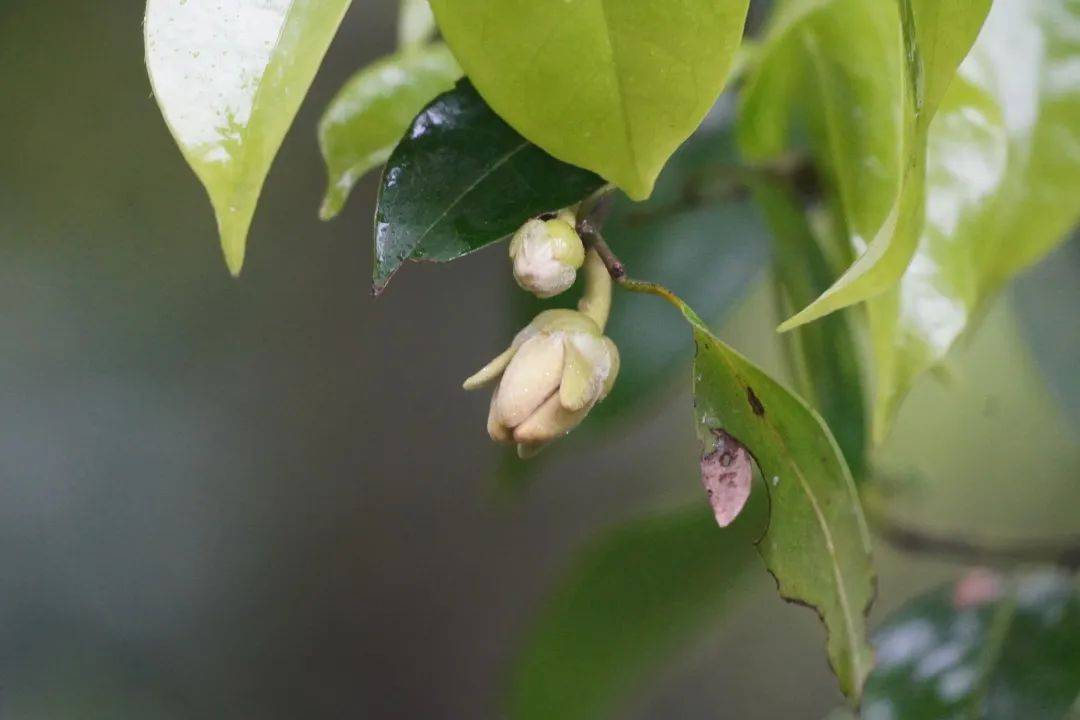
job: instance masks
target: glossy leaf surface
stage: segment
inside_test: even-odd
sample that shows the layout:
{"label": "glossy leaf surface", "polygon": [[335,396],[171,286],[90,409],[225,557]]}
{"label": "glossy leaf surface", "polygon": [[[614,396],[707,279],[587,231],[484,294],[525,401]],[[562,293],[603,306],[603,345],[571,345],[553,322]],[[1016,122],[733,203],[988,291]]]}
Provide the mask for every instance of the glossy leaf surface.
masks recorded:
{"label": "glossy leaf surface", "polygon": [[740,43],[748,0],[640,0],[633,2],[541,0],[435,0],[432,4],[444,37],[469,76],[489,104],[520,133],[561,160],[595,171],[638,200],[646,198],[669,155],[694,131],[719,96]]}
{"label": "glossy leaf surface", "polygon": [[743,116],[744,146],[751,157],[760,159],[786,152],[797,146],[796,134],[807,135],[817,163],[838,195],[851,243],[860,256],[825,293],[780,327],[787,330],[883,292],[895,284],[905,270],[915,248],[922,216],[925,136],[935,105],[927,99],[927,88],[936,93],[946,86],[962,56],[963,38],[973,38],[984,17],[988,2],[950,2],[950,12],[937,12],[920,1],[869,3],[858,0],[835,0],[825,3],[796,3],[774,23],[760,68],[749,83]]}
{"label": "glossy leaf surface", "polygon": [[915,376],[940,361],[981,310],[984,301],[1019,271],[1042,257],[1064,238],[1080,218],[1080,74],[1075,65],[1080,49],[1080,4],[1063,0],[998,0],[981,35],[946,96],[929,135],[928,199],[924,226],[915,255],[898,288],[869,303],[873,345],[879,376],[875,413],[875,434],[881,439]]}
{"label": "glossy leaf surface", "polygon": [[375,247],[374,288],[379,293],[406,260],[449,261],[509,236],[527,219],[580,202],[605,183],[597,175],[556,160],[518,134],[488,107],[468,81],[463,79],[455,89],[436,98],[416,118],[388,162],[380,190],[375,221]]}
{"label": "glossy leaf surface", "polygon": [[146,61],[155,96],[172,133],[187,160],[208,191],[214,209],[227,265],[234,276],[242,269],[248,232],[267,173],[349,4],[350,0],[232,0],[148,0],[145,24]]}
{"label": "glossy leaf surface", "polygon": [[611,715],[636,694],[642,681],[695,637],[714,627],[732,598],[738,575],[748,567],[749,547],[759,528],[752,517],[742,518],[722,533],[705,505],[677,513],[629,523],[603,534],[588,546],[560,582],[532,632],[517,666],[511,687],[509,715],[514,720],[593,720]]}
{"label": "glossy leaf surface", "polygon": [[319,141],[329,177],[328,188],[320,213],[325,220],[339,213],[356,182],[367,172],[385,162],[418,113],[436,96],[453,88],[462,72],[448,49],[442,43],[389,56],[358,72],[346,83],[328,107],[319,125]]}
{"label": "glossy leaf surface", "polygon": [[708,438],[716,428],[726,431],[749,449],[761,471],[770,495],[770,522],[757,547],[784,598],[814,607],[822,619],[828,632],[827,649],[829,660],[844,693],[856,700],[874,660],[866,636],[866,615],[875,590],[868,531],[854,484],[842,453],[822,420],[806,403],[712,335],[691,310],[686,310],[698,348],[694,368],[695,413],[702,438]]}
{"label": "glossy leaf surface", "polygon": [[[986,720],[1062,720],[1080,695],[1080,600],[1074,580],[1045,570],[996,587],[993,579],[970,576],[951,586],[916,599],[887,620],[874,637],[879,663],[867,684],[862,716],[864,720],[884,720],[894,718],[982,718]],[[980,582],[983,588],[964,589]]]}

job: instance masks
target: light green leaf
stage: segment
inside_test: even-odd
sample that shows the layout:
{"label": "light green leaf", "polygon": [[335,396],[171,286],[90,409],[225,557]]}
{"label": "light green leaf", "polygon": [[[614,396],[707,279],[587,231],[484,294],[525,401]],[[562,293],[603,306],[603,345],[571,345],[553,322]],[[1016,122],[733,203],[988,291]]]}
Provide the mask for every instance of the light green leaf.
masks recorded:
{"label": "light green leaf", "polygon": [[438,29],[428,0],[400,0],[400,4],[398,24],[398,49],[405,50],[420,48],[433,38]]}
{"label": "light green leaf", "polygon": [[509,716],[514,720],[593,720],[609,716],[627,703],[651,671],[660,666],[719,622],[752,555],[748,549],[759,528],[760,513],[747,512],[726,531],[720,531],[705,503],[690,510],[629,523],[606,532],[588,545],[558,586],[530,635],[515,670],[509,698]]}
{"label": "light green leaf", "polygon": [[248,231],[266,175],[351,0],[148,0],[145,21],[146,61],[155,96],[172,133],[187,160],[208,191],[215,212],[227,265],[235,276],[242,268]]}
{"label": "light green leaf", "polygon": [[674,150],[693,132],[720,95],[740,42],[748,4],[747,0],[637,0],[633,2],[542,0],[433,0],[432,5],[444,38],[485,100],[512,127],[556,158],[595,171],[639,201],[649,196],[659,172]]}
{"label": "light green leaf", "polygon": [[869,303],[872,342],[878,374],[874,419],[875,438],[881,440],[915,377],[940,361],[982,310],[986,299],[1019,271],[1046,255],[1080,219],[1080,83],[1072,69],[1080,52],[1080,4],[1073,0],[997,0],[984,30],[948,93],[930,130],[925,223],[915,255],[898,288]]}
{"label": "light green leaf", "polygon": [[322,219],[330,219],[339,213],[356,182],[368,171],[386,162],[417,114],[440,93],[450,90],[462,73],[449,50],[441,42],[387,57],[360,71],[347,82],[327,108],[319,127],[319,140],[329,177],[328,188],[320,212]]}
{"label": "light green leaf", "polygon": [[898,3],[833,0],[827,4],[803,3],[802,12],[779,13],[757,73],[750,80],[743,111],[744,145],[749,156],[763,158],[795,148],[791,122],[796,118],[805,126],[797,129],[810,136],[814,157],[838,195],[851,243],[860,256],[822,296],[780,326],[785,331],[883,292],[898,281],[913,254],[922,217],[926,133],[938,93],[942,92],[964,52],[963,38],[973,38],[984,17],[988,0],[949,0],[949,12],[933,10],[921,0],[902,0]]}
{"label": "light green leaf", "polygon": [[814,607],[828,631],[827,652],[843,692],[856,701],[874,660],[866,636],[866,615],[875,593],[869,534],[852,478],[841,452],[824,422],[806,403],[716,338],[688,307],[683,310],[693,328],[697,351],[694,369],[695,414],[703,438],[710,438],[714,429],[724,430],[748,448],[760,468],[771,499],[770,522],[757,547],[784,598]]}

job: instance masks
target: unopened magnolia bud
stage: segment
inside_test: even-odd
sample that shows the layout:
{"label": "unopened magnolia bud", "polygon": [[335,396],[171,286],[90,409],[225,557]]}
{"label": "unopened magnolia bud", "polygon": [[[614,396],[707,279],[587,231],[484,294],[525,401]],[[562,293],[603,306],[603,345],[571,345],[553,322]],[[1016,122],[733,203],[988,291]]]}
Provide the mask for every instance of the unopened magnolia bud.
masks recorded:
{"label": "unopened magnolia bud", "polygon": [[619,353],[613,342],[603,335],[597,323],[581,312],[570,310],[550,310],[542,313],[515,338],[510,348],[478,373],[465,382],[465,389],[475,389],[502,376],[493,394],[488,423],[489,434],[495,441],[516,444],[521,457],[530,456],[576,427],[594,406],[610,393],[619,369]]}
{"label": "unopened magnolia bud", "polygon": [[564,292],[574,284],[577,269],[582,266],[585,256],[584,246],[572,223],[574,218],[568,213],[562,213],[558,218],[547,220],[532,219],[525,223],[513,237],[509,249],[516,281],[525,290],[541,298],[549,298]]}

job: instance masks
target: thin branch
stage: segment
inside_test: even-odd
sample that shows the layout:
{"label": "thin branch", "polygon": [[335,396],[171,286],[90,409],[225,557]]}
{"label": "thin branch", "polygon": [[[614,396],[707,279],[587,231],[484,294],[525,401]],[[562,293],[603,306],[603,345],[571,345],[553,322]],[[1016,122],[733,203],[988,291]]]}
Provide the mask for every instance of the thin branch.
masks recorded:
{"label": "thin branch", "polygon": [[676,295],[665,287],[654,282],[635,280],[628,277],[626,268],[603,238],[600,227],[609,210],[611,199],[609,195],[601,199],[591,208],[583,212],[577,224],[577,231],[587,247],[596,251],[612,279],[622,288],[634,292],[654,295],[663,298],[681,312],[686,312],[685,303]]}
{"label": "thin branch", "polygon": [[1072,571],[1080,570],[1080,538],[1074,537],[1055,540],[1026,541],[1013,543],[939,534],[904,524],[878,511],[873,511],[873,504],[868,504],[866,508],[872,526],[883,539],[896,549],[908,553],[932,556],[960,561],[968,564],[994,566],[1020,564],[1050,564]]}

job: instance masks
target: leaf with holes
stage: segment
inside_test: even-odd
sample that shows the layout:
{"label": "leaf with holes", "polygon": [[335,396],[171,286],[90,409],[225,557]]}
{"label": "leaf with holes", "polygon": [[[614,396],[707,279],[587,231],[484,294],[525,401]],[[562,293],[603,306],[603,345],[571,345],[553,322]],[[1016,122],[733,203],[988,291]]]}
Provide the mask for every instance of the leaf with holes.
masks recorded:
{"label": "leaf with holes", "polygon": [[561,160],[596,171],[638,201],[647,198],[659,173],[674,150],[693,133],[721,93],[741,41],[748,0],[637,0],[633,2],[542,0],[433,0],[432,5],[443,36],[480,92],[497,113],[524,136]]}
{"label": "leaf with holes", "polygon": [[146,62],[157,102],[183,154],[207,190],[215,212],[226,262],[233,275],[239,274],[244,260],[247,236],[261,191],[272,163],[351,0],[231,0],[148,0],[145,21]]}
{"label": "leaf with holes", "polygon": [[827,654],[844,693],[856,700],[874,660],[867,641],[866,616],[874,594],[874,579],[868,530],[854,484],[841,452],[824,422],[806,403],[712,335],[695,313],[686,306],[683,312],[692,325],[697,351],[694,367],[695,414],[701,436],[708,439],[719,429],[736,438],[753,455],[768,488],[771,505],[769,527],[757,546],[784,599],[812,606],[821,616],[828,633]]}
{"label": "leaf with holes", "polygon": [[380,188],[375,221],[374,289],[379,293],[407,260],[443,262],[452,260],[508,237],[530,217],[576,204],[604,185],[603,180],[591,172],[557,161],[505,124],[485,103],[466,79],[454,89],[438,97],[419,114],[389,159]]}

